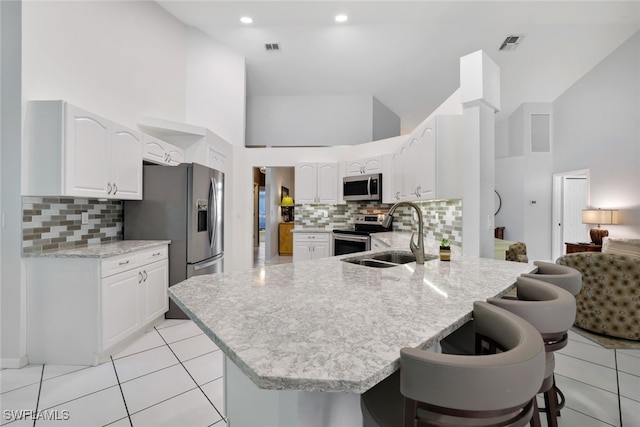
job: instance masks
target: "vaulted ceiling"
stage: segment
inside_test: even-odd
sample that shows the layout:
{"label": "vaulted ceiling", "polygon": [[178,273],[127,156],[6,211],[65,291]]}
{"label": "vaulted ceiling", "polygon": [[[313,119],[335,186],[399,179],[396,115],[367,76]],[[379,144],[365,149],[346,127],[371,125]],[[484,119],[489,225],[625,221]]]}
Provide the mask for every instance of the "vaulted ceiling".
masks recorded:
{"label": "vaulted ceiling", "polygon": [[[246,57],[247,69],[247,96],[274,95],[373,95],[401,117],[403,131],[410,131],[459,87],[459,58],[482,48],[501,68],[501,110],[497,119],[508,116],[523,102],[551,102],[640,28],[640,1],[387,1],[162,1],[156,2],[187,25],[197,28]],[[521,43],[512,51],[498,50],[508,35],[524,35]],[[279,43],[280,51],[267,51],[264,43]],[[334,17],[341,13],[349,16],[345,23],[336,23]],[[241,16],[251,16],[253,24],[241,24]]]}

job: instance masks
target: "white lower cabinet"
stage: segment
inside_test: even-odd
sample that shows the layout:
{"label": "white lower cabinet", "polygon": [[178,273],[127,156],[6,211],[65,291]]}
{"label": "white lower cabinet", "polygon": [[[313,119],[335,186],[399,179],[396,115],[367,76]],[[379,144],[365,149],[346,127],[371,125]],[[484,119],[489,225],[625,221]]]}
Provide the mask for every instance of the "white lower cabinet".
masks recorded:
{"label": "white lower cabinet", "polygon": [[28,304],[27,350],[30,363],[95,365],[111,354],[115,353],[128,342],[127,338],[133,337],[164,315],[168,308],[168,247],[165,245],[108,258],[60,258],[38,257],[26,259]]}
{"label": "white lower cabinet", "polygon": [[321,232],[319,233],[294,233],[293,252],[293,262],[323,258],[330,256],[330,240],[328,232]]}

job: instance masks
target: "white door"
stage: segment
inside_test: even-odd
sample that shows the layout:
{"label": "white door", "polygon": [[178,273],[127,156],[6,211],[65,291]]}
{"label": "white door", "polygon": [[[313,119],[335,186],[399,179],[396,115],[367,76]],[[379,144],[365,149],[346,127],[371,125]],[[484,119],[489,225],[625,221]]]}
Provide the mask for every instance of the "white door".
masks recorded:
{"label": "white door", "polygon": [[417,186],[416,193],[419,200],[435,199],[436,158],[435,133],[433,127],[433,120],[430,126],[424,129],[423,133],[418,140],[417,152],[411,154],[415,162],[415,167],[413,170],[416,175],[416,182]]}
{"label": "white door", "polygon": [[586,226],[581,223],[581,212],[589,203],[589,170],[580,170],[555,174],[553,176],[553,202],[552,211],[553,219],[552,242],[552,260],[555,260],[565,253],[565,242],[575,242],[590,241]]}
{"label": "white door", "polygon": [[588,236],[587,226],[582,223],[582,210],[587,208],[587,181],[586,177],[575,177],[569,176],[563,178],[563,218],[562,222],[563,226],[563,242],[586,242],[590,240]]}
{"label": "white door", "polygon": [[315,259],[324,258],[329,256],[329,243],[327,242],[315,242],[312,248],[312,258]]}
{"label": "white door", "polygon": [[85,197],[106,197],[110,171],[109,161],[110,155],[110,122],[100,117],[67,104],[66,108],[65,153],[65,195]]}
{"label": "white door", "polygon": [[111,145],[111,175],[110,182],[112,189],[111,196],[117,199],[142,200],[142,139],[139,133],[114,124],[114,128]]}
{"label": "white door", "polygon": [[153,138],[147,135],[144,135],[143,158],[148,161],[159,164],[167,164],[167,156],[164,142]]}

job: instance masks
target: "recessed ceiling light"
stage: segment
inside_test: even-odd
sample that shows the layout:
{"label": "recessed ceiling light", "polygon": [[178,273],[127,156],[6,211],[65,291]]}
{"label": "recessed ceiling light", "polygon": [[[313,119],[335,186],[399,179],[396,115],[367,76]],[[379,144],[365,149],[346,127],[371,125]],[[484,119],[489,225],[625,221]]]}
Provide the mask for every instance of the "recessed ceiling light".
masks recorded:
{"label": "recessed ceiling light", "polygon": [[340,23],[345,22],[348,20],[348,16],[343,14],[340,14],[335,17],[335,21]]}
{"label": "recessed ceiling light", "polygon": [[240,18],[240,21],[245,24],[251,24],[253,21],[254,20],[250,17],[245,16]]}

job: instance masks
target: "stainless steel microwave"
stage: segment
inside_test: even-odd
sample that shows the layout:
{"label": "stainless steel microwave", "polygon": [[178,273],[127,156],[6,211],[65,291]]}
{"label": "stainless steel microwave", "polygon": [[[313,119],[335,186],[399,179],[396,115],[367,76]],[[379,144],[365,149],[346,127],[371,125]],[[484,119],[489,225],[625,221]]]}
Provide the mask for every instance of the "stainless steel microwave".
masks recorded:
{"label": "stainless steel microwave", "polygon": [[348,176],[343,178],[343,199],[346,201],[382,201],[382,174],[370,174],[368,175]]}

